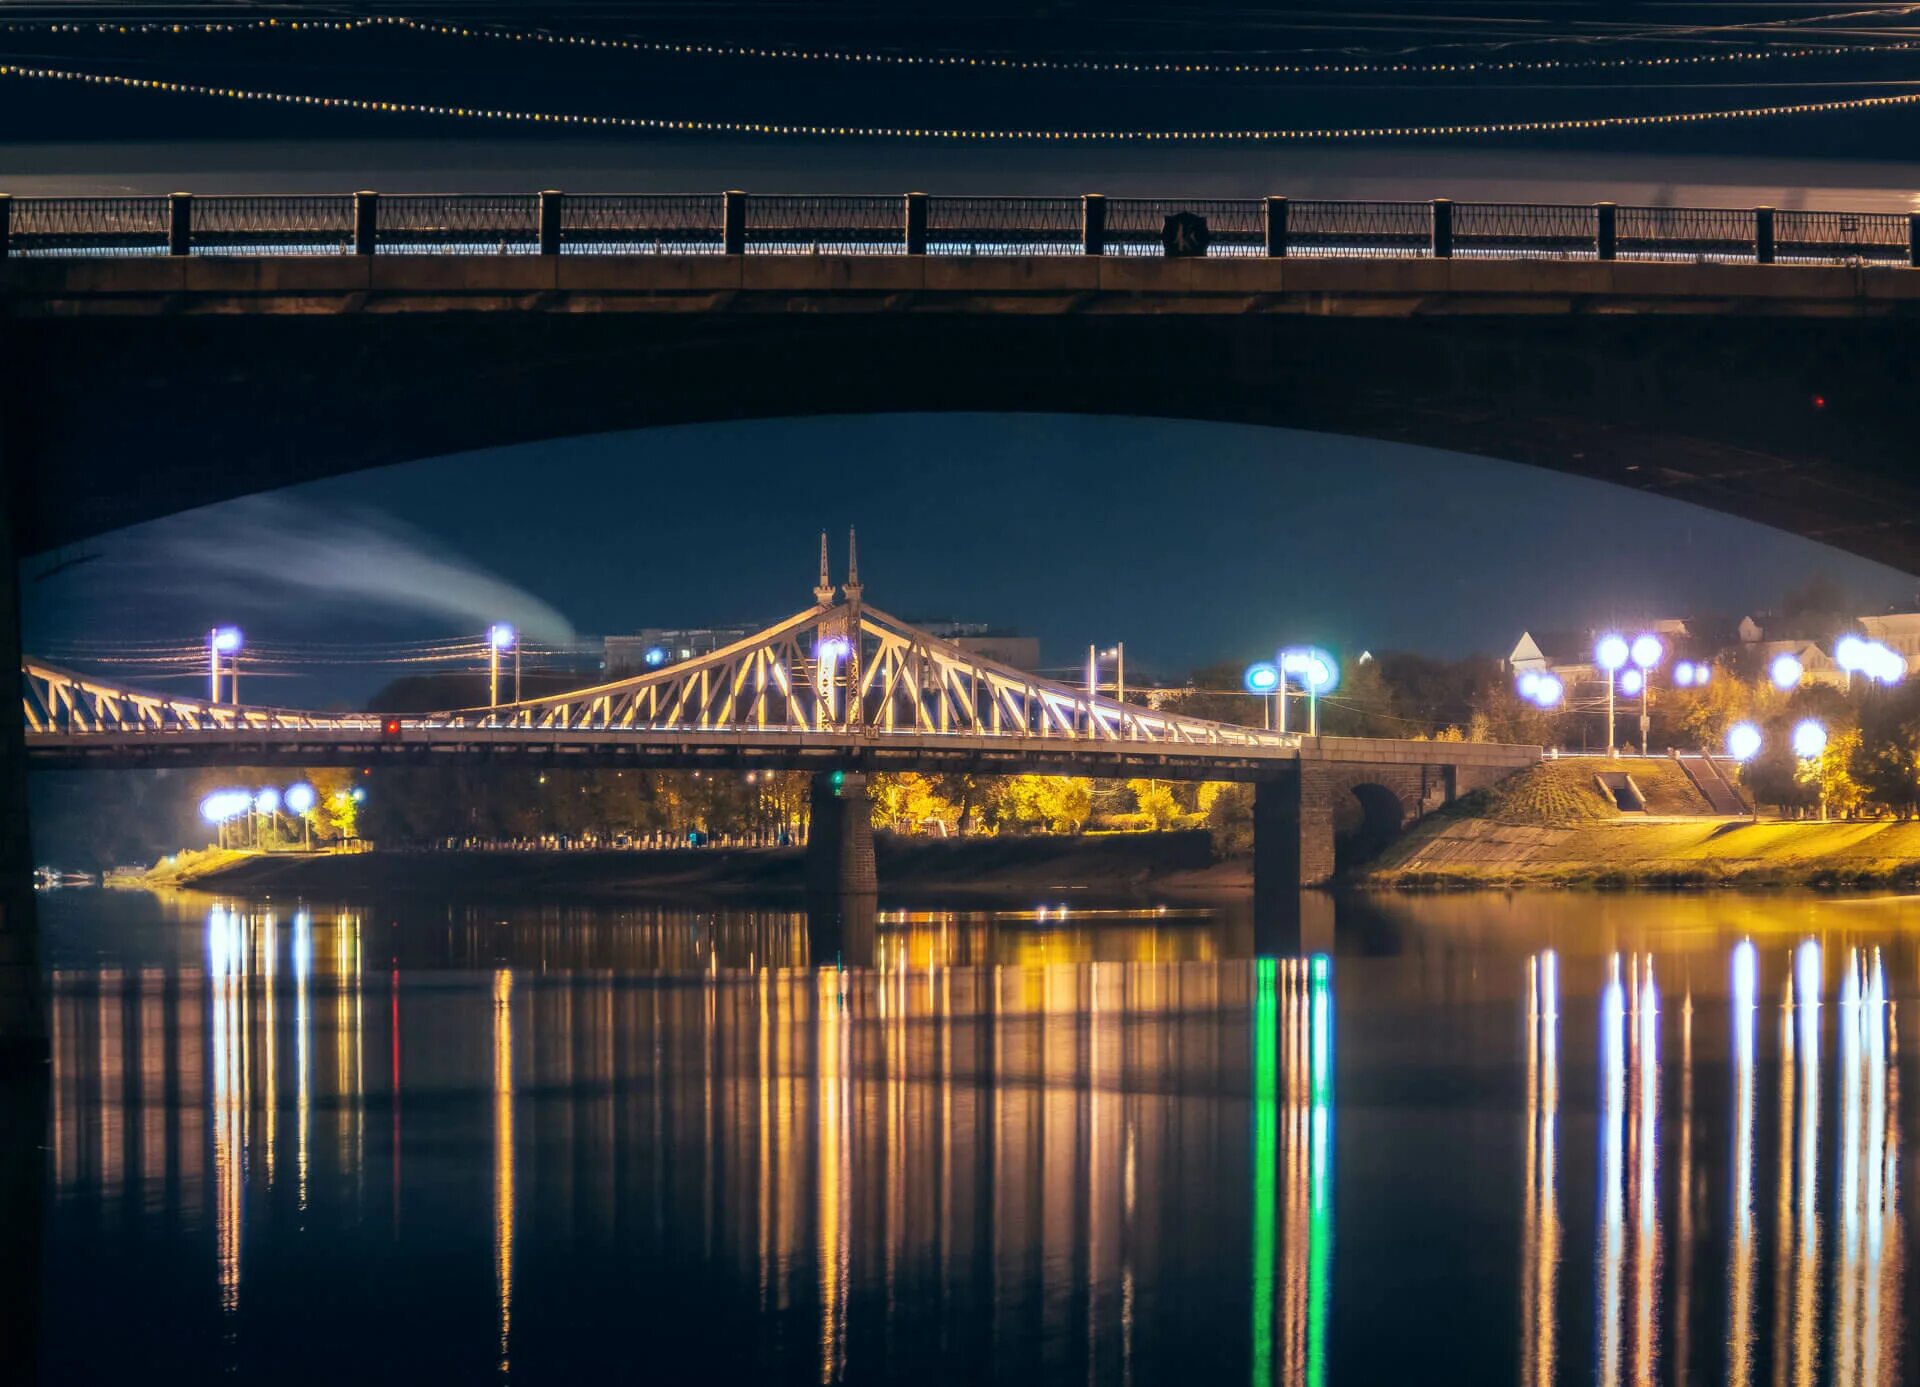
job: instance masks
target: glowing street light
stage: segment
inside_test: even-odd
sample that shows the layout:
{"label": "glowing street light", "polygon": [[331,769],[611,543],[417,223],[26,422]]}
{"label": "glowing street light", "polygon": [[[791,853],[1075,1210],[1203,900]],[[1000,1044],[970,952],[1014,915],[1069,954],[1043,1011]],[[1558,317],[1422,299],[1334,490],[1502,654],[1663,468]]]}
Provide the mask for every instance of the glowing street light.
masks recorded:
{"label": "glowing street light", "polygon": [[497,707],[498,701],[499,665],[502,652],[511,649],[515,656],[515,676],[514,703],[520,702],[520,670],[519,645],[515,628],[508,624],[500,623],[492,626],[488,633],[488,640],[490,675],[490,706]]}
{"label": "glowing street light", "polygon": [[1834,651],[1834,662],[1848,674],[1849,686],[1853,673],[1862,673],[1879,684],[1897,683],[1906,675],[1906,660],[1881,642],[1869,641],[1849,634],[1838,641]]}
{"label": "glowing street light", "polygon": [[1727,735],[1727,754],[1733,759],[1743,763],[1750,760],[1759,753],[1763,744],[1763,738],[1759,728],[1750,722],[1740,722],[1729,728]]}
{"label": "glowing street light", "polygon": [[218,627],[208,630],[208,641],[210,677],[210,703],[220,703],[220,657],[227,655],[231,679],[231,699],[237,703],[237,655],[243,645],[242,633],[236,627]]}
{"label": "glowing street light", "polygon": [[1637,694],[1643,694],[1647,681],[1643,672],[1638,669],[1630,668],[1621,673],[1619,680],[1620,692],[1630,697]]}
{"label": "glowing street light", "polygon": [[1607,673],[1607,746],[1610,757],[1616,751],[1614,705],[1617,672],[1630,660],[1630,649],[1625,639],[1616,633],[1608,633],[1597,639],[1595,647],[1595,661]]}
{"label": "glowing street light", "polygon": [[1516,690],[1519,696],[1543,709],[1552,709],[1559,704],[1564,694],[1564,684],[1553,674],[1529,670],[1521,673],[1516,679]]}
{"label": "glowing street light", "polygon": [[1791,690],[1799,685],[1804,675],[1804,667],[1799,659],[1789,653],[1781,653],[1772,660],[1769,666],[1769,678],[1775,687],[1783,691]]}
{"label": "glowing street light", "polygon": [[1674,667],[1673,678],[1675,685],[1679,687],[1705,687],[1711,680],[1712,670],[1710,665],[1704,662],[1679,661]]}
{"label": "glowing street light", "polygon": [[1263,697],[1263,725],[1269,729],[1274,725],[1274,705],[1264,700],[1269,696],[1276,695],[1281,685],[1282,678],[1278,666],[1272,662],[1262,661],[1248,665],[1243,676],[1243,685],[1248,692]]}
{"label": "glowing street light", "polygon": [[312,822],[310,815],[317,802],[317,793],[312,785],[306,782],[300,782],[288,787],[283,796],[283,802],[287,810],[299,818],[303,829],[303,846],[310,851]]}
{"label": "glowing street light", "polygon": [[1317,647],[1291,649],[1280,652],[1278,663],[1281,675],[1280,697],[1281,703],[1280,731],[1286,731],[1285,684],[1288,678],[1299,684],[1307,695],[1309,712],[1309,735],[1317,736],[1317,697],[1334,689],[1338,682],[1338,665],[1331,655]]}
{"label": "glowing street light", "polygon": [[[1808,718],[1796,724],[1792,732],[1792,748],[1797,758],[1807,762],[1819,760],[1828,745],[1828,735],[1824,725],[1817,720]],[[1824,787],[1818,785],[1820,814],[1823,823],[1827,818]]]}
{"label": "glowing street light", "polygon": [[243,790],[228,789],[213,792],[204,797],[199,806],[199,812],[204,820],[217,826],[219,830],[219,845],[223,848],[227,846],[227,823],[247,811],[251,804],[251,797]]}

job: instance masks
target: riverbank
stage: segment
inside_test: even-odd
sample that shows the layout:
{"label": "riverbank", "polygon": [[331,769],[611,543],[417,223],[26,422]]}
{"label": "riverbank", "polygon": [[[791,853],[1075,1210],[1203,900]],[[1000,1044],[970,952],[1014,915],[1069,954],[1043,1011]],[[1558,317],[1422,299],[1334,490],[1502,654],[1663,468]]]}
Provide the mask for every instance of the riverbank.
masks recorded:
{"label": "riverbank", "polygon": [[[155,869],[140,885],[207,891],[247,898],[351,899],[362,896],[423,895],[446,899],[537,897],[625,898],[674,897],[779,898],[803,895],[801,848],[688,849],[649,851],[378,851],[348,854],[208,854]],[[1206,894],[1251,889],[1251,863],[1246,858],[1215,862],[1210,835],[1202,831],[1079,836],[981,837],[947,840],[876,835],[876,857],[883,898],[904,901],[929,894],[999,899],[1065,892],[1123,899],[1153,892]]]}
{"label": "riverbank", "polygon": [[1920,884],[1920,822],[1792,822],[1710,818],[1638,819],[1622,818],[1567,824],[1528,824],[1473,817],[1436,818],[1414,828],[1351,883],[1362,888],[1661,887],[1691,886],[1881,888]]}

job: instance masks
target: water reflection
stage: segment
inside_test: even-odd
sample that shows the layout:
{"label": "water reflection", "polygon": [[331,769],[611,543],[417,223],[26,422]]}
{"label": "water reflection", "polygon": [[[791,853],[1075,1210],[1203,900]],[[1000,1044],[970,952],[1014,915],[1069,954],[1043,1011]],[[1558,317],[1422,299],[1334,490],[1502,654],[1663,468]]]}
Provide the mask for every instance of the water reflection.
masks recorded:
{"label": "water reflection", "polygon": [[[1253,1043],[1252,1326],[1253,1348],[1252,1380],[1257,1387],[1285,1384],[1318,1384],[1326,1381],[1326,1325],[1332,1230],[1331,1174],[1332,1034],[1331,964],[1326,954],[1305,958],[1256,960]],[[1284,1179],[1284,1214],[1276,1220],[1276,1185]],[[1276,1336],[1280,1352],[1276,1378]]]}
{"label": "water reflection", "polygon": [[[55,973],[50,1313],[63,1324],[110,1300],[138,1333],[50,1335],[64,1381],[123,1379],[141,1366],[134,1344],[188,1336],[228,1375],[317,1382],[366,1357],[364,1328],[403,1296],[419,1324],[373,1379],[557,1381],[620,1372],[640,1340],[723,1381],[1250,1378],[1259,1387],[1419,1376],[1440,1351],[1478,1382],[1515,1376],[1513,1339],[1487,1344],[1484,1326],[1511,1317],[1526,1387],[1594,1377],[1601,1381],[1892,1385],[1907,1364],[1896,987],[1920,962],[1906,935],[1857,927],[1681,932],[1489,930],[1448,901],[1390,930],[1345,916],[1333,956],[1252,957],[1253,930],[1203,913],[857,912],[831,920],[775,910],[442,911],[437,919],[225,903],[197,906],[190,933],[101,938]],[[1427,1318],[1404,1346],[1372,1329],[1383,1283],[1410,1324],[1465,1295],[1478,1312]],[[304,1348],[289,1306],[337,1305],[340,1344]],[[1590,1196],[1595,1280],[1561,1276],[1568,1253],[1584,1258]],[[1492,1246],[1486,1189],[1516,1232]]]}

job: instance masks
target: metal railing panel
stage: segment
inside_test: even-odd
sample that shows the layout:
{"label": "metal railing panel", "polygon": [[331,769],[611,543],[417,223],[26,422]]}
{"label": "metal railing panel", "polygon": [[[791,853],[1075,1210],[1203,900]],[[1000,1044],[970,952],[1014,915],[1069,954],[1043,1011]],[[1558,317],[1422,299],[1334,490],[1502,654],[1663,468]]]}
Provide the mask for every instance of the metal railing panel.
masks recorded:
{"label": "metal railing panel", "polygon": [[105,197],[19,197],[12,200],[9,253],[29,257],[116,257],[164,255],[168,252],[170,205],[166,196],[113,196]]}
{"label": "metal railing panel", "polygon": [[1208,256],[1264,256],[1266,252],[1265,199],[1160,199],[1115,197],[1106,199],[1105,254],[1133,256],[1163,256],[1165,223],[1169,216],[1186,211],[1204,218],[1208,229]]}
{"label": "metal railing panel", "polygon": [[353,240],[354,199],[351,195],[244,196],[198,196],[192,202],[192,252],[197,255],[335,255],[351,253]]}
{"label": "metal railing panel", "polygon": [[1782,210],[1775,213],[1775,262],[1904,266],[1910,262],[1910,220],[1907,214]]}
{"label": "metal railing panel", "polygon": [[626,255],[719,254],[722,250],[722,197],[718,194],[657,195],[593,195],[568,194],[562,204],[560,252],[566,255],[622,254]]}
{"label": "metal railing panel", "polygon": [[1292,199],[1289,205],[1287,248],[1289,256],[1312,257],[1413,258],[1432,255],[1433,212],[1430,202],[1359,202]]}
{"label": "metal railing panel", "polygon": [[1458,258],[1537,259],[1592,259],[1597,257],[1599,214],[1592,204],[1455,203],[1453,209],[1453,255]]}
{"label": "metal railing panel", "polygon": [[382,195],[379,202],[377,254],[533,254],[538,252],[538,195]]}
{"label": "metal railing panel", "polygon": [[749,195],[745,203],[746,254],[903,254],[905,250],[905,196],[793,195],[755,195]]}
{"label": "metal railing panel", "polygon": [[999,255],[1007,256],[1080,254],[1082,247],[1082,202],[1075,197],[928,197],[928,254],[951,256]]}
{"label": "metal railing panel", "polygon": [[1622,260],[1660,260],[1706,262],[1753,262],[1757,259],[1756,218],[1753,209],[1622,206],[1617,211],[1618,258]]}

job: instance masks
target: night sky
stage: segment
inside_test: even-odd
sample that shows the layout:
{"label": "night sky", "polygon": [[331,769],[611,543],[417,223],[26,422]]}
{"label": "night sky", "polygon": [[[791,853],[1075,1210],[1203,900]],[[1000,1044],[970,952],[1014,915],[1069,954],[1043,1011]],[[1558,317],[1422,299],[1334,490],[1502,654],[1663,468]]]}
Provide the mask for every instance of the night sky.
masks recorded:
{"label": "night sky", "polygon": [[[415,463],[177,517],[28,565],[28,645],[139,639],[190,641],[218,621],[275,642],[444,639],[504,618],[549,641],[661,625],[771,620],[808,603],[817,530],[858,525],[869,599],[898,615],[975,619],[1039,634],[1049,664],[1072,664],[1090,641],[1126,640],[1133,669],[1163,677],[1308,638],[1336,647],[1504,653],[1521,630],[1765,607],[1816,572],[1838,578],[1864,611],[1913,600],[1909,577],[1720,515],[1518,466],[1349,439],[1158,419],[877,415],[654,430]],[[1907,209],[1920,175],[1907,163],[1920,108],[1633,134],[1349,146],[1089,146],[552,137],[426,120],[344,116],[0,81],[0,188],[17,193],[201,190],[693,190],[1260,194],[1592,200]],[[1380,83],[900,74],[836,65],[604,56],[393,35],[139,41],[0,32],[6,56],[92,70],[527,108],[904,121],[966,117],[974,125],[1280,126],[1717,108],[1887,88],[1920,63],[1896,53],[1626,74]],[[1271,57],[1336,47],[1351,55],[1589,57],[1802,42],[1805,33],[1677,32],[1651,48],[1617,43],[1634,26],[1793,18],[1819,7],[1433,5],[1376,18],[1362,5],[1179,11],[1141,5],[899,9],[740,3],[689,9],[575,4],[540,11],[549,27],[698,39],[864,45],[890,51]],[[363,697],[391,671],[338,669],[273,689],[276,702]],[[1845,41],[1885,42],[1902,21],[1893,16]],[[1544,23],[1574,45],[1524,43]]]}

